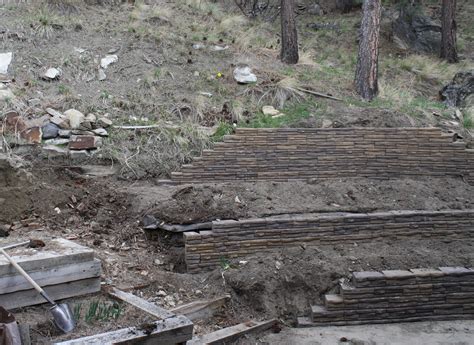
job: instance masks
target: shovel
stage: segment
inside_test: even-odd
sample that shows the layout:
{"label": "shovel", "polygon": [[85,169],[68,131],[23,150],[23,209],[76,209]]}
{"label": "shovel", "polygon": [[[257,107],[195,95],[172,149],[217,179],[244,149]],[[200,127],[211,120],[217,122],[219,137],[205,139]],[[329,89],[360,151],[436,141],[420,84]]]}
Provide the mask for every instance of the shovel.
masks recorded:
{"label": "shovel", "polygon": [[3,248],[0,248],[0,251],[7,259],[26,280],[53,306],[50,309],[51,314],[53,315],[54,321],[58,329],[65,333],[72,331],[75,327],[75,323],[74,318],[72,312],[67,304],[58,304],[53,301],[46,293],[25,271],[7,254]]}

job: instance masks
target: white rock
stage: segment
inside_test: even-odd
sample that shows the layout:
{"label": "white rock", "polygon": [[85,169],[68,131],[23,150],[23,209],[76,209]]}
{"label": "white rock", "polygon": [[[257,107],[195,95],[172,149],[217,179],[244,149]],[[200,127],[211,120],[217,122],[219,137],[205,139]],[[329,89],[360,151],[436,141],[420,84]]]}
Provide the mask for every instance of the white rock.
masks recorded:
{"label": "white rock", "polygon": [[280,111],[279,111],[272,106],[263,106],[262,109],[263,114],[269,116],[273,116],[281,114]]}
{"label": "white rock", "polygon": [[226,50],[230,47],[226,45],[227,46],[220,46],[216,45],[212,47],[212,50],[215,51],[221,51]]}
{"label": "white rock", "polygon": [[239,83],[244,84],[253,83],[257,82],[257,78],[255,74],[253,74],[251,69],[247,66],[243,66],[245,67],[238,67],[234,69],[233,74],[235,80]]}
{"label": "white rock", "polygon": [[97,135],[104,137],[108,137],[108,132],[103,128],[99,128],[97,129],[93,129],[92,132]]}
{"label": "white rock", "polygon": [[99,67],[98,73],[98,77],[99,81],[102,81],[106,79],[107,77],[105,72],[104,69],[100,68]]}
{"label": "white rock", "polygon": [[52,145],[64,145],[69,143],[69,139],[63,138],[59,139],[50,139],[43,141],[47,144]]}
{"label": "white rock", "polygon": [[43,78],[52,80],[60,78],[61,72],[59,69],[55,68],[50,68],[43,74]]}
{"label": "white rock", "polygon": [[69,120],[70,128],[75,129],[79,128],[82,122],[84,121],[85,117],[83,113],[74,109],[70,109],[66,111],[65,110],[64,114]]}
{"label": "white rock", "polygon": [[157,296],[162,297],[168,296],[167,295],[167,293],[163,290],[159,290],[157,294]]}
{"label": "white rock", "polygon": [[205,45],[200,43],[193,44],[192,48],[197,50],[205,48]]}
{"label": "white rock", "polygon": [[322,124],[322,128],[328,128],[332,127],[333,123],[333,121],[327,119],[323,119]]}
{"label": "white rock", "polygon": [[80,54],[84,53],[86,50],[86,49],[75,47],[74,46],[74,51]]}
{"label": "white rock", "polygon": [[13,53],[11,52],[7,52],[9,53],[0,53],[0,74],[7,74],[8,72],[9,64],[10,66],[13,57]]}
{"label": "white rock", "polygon": [[101,59],[100,66],[104,69],[106,69],[109,65],[117,62],[118,60],[118,56],[116,55],[108,55]]}

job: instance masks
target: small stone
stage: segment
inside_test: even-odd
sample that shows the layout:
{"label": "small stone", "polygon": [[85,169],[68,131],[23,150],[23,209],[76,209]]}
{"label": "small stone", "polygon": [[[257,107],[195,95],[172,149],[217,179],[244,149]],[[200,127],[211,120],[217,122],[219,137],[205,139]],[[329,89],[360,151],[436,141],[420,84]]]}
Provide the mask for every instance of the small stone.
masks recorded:
{"label": "small stone", "polygon": [[53,123],[48,123],[42,127],[42,138],[45,139],[49,139],[56,138],[59,134],[60,127]]}
{"label": "small stone", "polygon": [[34,107],[40,105],[41,101],[41,100],[37,98],[33,98],[33,99],[28,100],[28,104],[30,107]]}
{"label": "small stone", "polygon": [[162,265],[165,263],[163,261],[159,259],[155,259],[154,262],[156,265]]}
{"label": "small stone", "polygon": [[117,62],[118,60],[118,56],[116,55],[108,55],[101,59],[100,66],[104,69],[106,69],[109,65]]}
{"label": "small stone", "polygon": [[55,139],[51,139],[45,140],[45,143],[51,145],[64,145],[69,143],[69,139],[63,138],[57,138]]}
{"label": "small stone", "polygon": [[54,116],[58,116],[59,117],[64,115],[62,113],[51,108],[47,108],[45,109],[48,114],[54,117]]}
{"label": "small stone", "polygon": [[3,115],[4,126],[6,131],[15,132],[19,132],[23,131],[27,129],[27,126],[25,121],[23,118],[18,112],[14,111],[10,111]]}
{"label": "small stone", "polygon": [[103,128],[107,128],[111,126],[113,122],[109,119],[104,117],[102,117],[98,119],[98,124]]}
{"label": "small stone", "polygon": [[333,121],[327,119],[323,119],[322,124],[322,128],[331,128],[333,123]]}
{"label": "small stone", "polygon": [[98,129],[93,129],[92,131],[93,133],[102,137],[108,137],[108,131],[103,128],[96,128]]}
{"label": "small stone", "polygon": [[69,120],[70,128],[75,129],[79,128],[79,127],[84,120],[85,118],[84,114],[74,109],[70,109],[66,111],[65,110],[64,114],[68,119]]}
{"label": "small stone", "polygon": [[85,121],[93,123],[97,121],[97,117],[93,113],[89,113],[85,118]]}
{"label": "small stone", "polygon": [[53,116],[50,120],[50,122],[56,125],[61,129],[68,129],[70,128],[69,119],[65,116],[60,114],[60,115]]}
{"label": "small stone", "polygon": [[195,292],[195,295],[199,296],[203,294],[204,293],[200,290],[195,290],[194,294]]}
{"label": "small stone", "polygon": [[205,48],[205,45],[200,43],[193,44],[193,49],[197,50]]}
{"label": "small stone", "polygon": [[157,296],[162,297],[168,296],[167,295],[167,293],[163,290],[159,290],[157,294]]}
{"label": "small stone", "polygon": [[221,51],[229,49],[229,46],[225,45],[227,46],[222,46],[216,45],[212,47],[211,50],[216,51]]}
{"label": "small stone", "polygon": [[68,156],[69,152],[70,151],[65,148],[56,146],[57,145],[47,145],[42,147],[43,152],[45,152],[49,158],[56,157],[63,157]]}
{"label": "small stone", "polygon": [[87,121],[83,121],[77,129],[81,130],[90,131],[91,131],[93,127],[91,122]]}
{"label": "small stone", "polygon": [[7,74],[8,72],[9,65],[11,64],[13,56],[13,54],[12,52],[9,52],[5,53],[0,53],[0,74]]}
{"label": "small stone", "polygon": [[40,144],[43,135],[42,130],[40,127],[34,127],[24,130],[26,131],[21,132],[20,136],[29,143],[32,144]]}
{"label": "small stone", "polygon": [[59,137],[64,138],[70,138],[71,134],[71,130],[61,129],[60,129],[58,133]]}
{"label": "small stone", "polygon": [[61,77],[61,72],[59,69],[55,68],[49,68],[43,75],[43,79],[50,80],[54,80],[59,79],[60,75]]}
{"label": "small stone", "polygon": [[244,67],[238,67],[234,69],[233,74],[234,78],[238,83],[243,84],[255,83],[257,82],[257,78],[255,74],[253,74],[251,69],[247,66],[242,66]]}
{"label": "small stone", "polygon": [[196,71],[192,74],[196,77],[199,77],[200,76],[200,72],[198,71]]}
{"label": "small stone", "polygon": [[107,77],[105,72],[104,69],[100,68],[99,67],[98,73],[98,77],[99,81],[102,81],[106,79]]}
{"label": "small stone", "polygon": [[262,109],[263,114],[267,116],[276,116],[281,114],[281,112],[276,109],[272,106],[263,106]]}
{"label": "small stone", "polygon": [[80,136],[74,135],[70,137],[69,148],[71,150],[85,150],[96,149],[101,146],[102,142],[100,137],[92,136]]}
{"label": "small stone", "polygon": [[85,159],[90,157],[91,156],[89,152],[86,150],[73,150],[75,151],[70,151],[69,154],[72,160],[73,159]]}

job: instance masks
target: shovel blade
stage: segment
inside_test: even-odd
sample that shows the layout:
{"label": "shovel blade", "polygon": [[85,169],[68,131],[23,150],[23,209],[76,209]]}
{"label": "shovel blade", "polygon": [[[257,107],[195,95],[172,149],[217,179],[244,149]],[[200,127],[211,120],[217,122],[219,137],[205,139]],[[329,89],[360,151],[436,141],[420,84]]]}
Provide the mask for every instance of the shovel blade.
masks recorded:
{"label": "shovel blade", "polygon": [[56,325],[58,329],[65,333],[71,332],[75,327],[75,322],[73,314],[70,308],[67,304],[55,304],[50,310],[53,316]]}

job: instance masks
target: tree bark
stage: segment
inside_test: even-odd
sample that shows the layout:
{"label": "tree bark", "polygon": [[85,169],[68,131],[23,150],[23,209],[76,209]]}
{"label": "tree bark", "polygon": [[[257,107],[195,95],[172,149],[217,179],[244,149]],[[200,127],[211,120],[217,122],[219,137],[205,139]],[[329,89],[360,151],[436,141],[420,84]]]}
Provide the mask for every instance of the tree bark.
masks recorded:
{"label": "tree bark", "polygon": [[441,48],[440,57],[447,60],[448,62],[453,63],[458,62],[458,59],[456,47],[456,23],[455,18],[456,4],[456,0],[442,0],[442,33]]}
{"label": "tree bark", "polygon": [[294,0],[281,0],[281,36],[282,40],[281,47],[281,61],[288,64],[295,64],[299,61],[298,46],[297,33],[295,17],[295,5]]}
{"label": "tree bark", "polygon": [[378,60],[379,42],[380,28],[381,4],[381,0],[364,0],[363,7],[363,16],[360,31],[359,47],[357,65],[355,78],[356,90],[363,99],[370,101],[378,94],[378,84],[377,80],[378,74]]}

